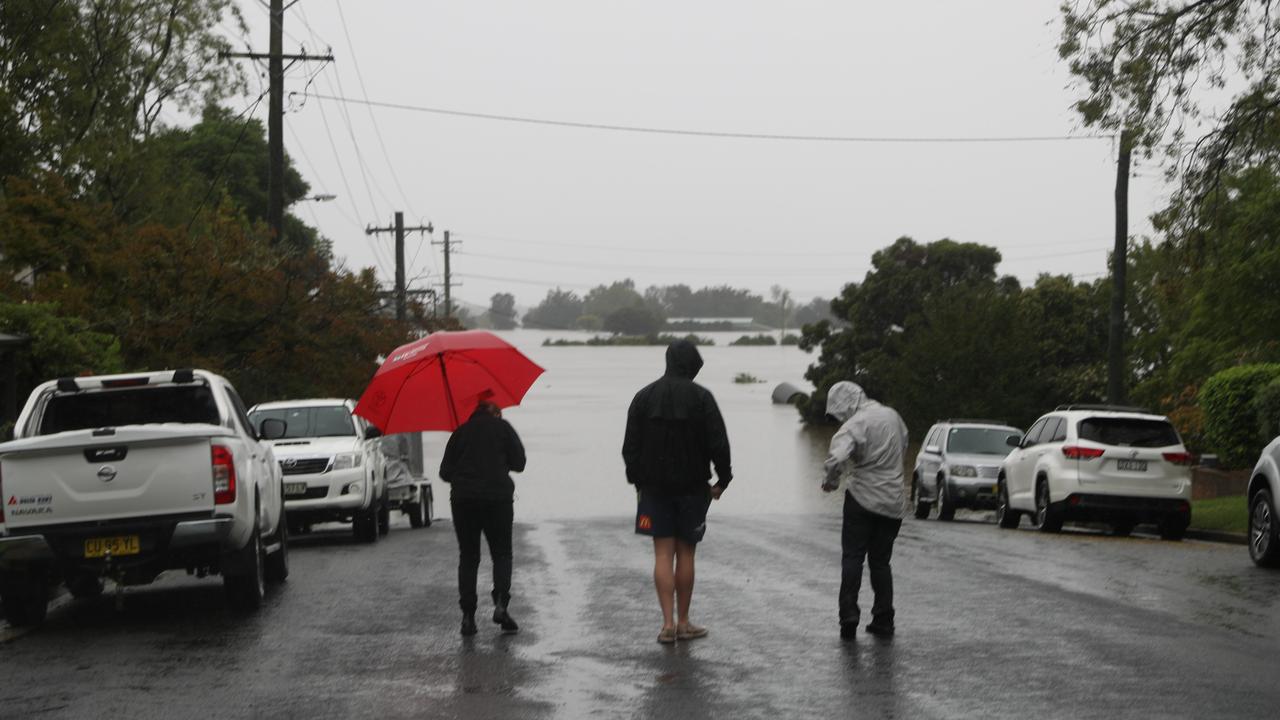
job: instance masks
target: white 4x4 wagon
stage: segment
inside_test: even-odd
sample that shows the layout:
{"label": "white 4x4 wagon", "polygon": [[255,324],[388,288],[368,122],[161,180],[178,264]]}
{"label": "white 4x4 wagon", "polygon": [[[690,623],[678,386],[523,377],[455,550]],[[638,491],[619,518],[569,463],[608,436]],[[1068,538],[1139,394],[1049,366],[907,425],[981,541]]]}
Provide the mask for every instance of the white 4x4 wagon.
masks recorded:
{"label": "white 4x4 wagon", "polygon": [[1028,514],[1041,531],[1058,532],[1067,520],[1109,522],[1117,535],[1127,535],[1138,523],[1156,523],[1162,539],[1181,540],[1190,520],[1191,466],[1193,460],[1168,418],[1137,409],[1095,405],[1068,405],[1038,419],[1003,462],[998,480],[997,520],[1002,528],[1016,528],[1022,513]]}

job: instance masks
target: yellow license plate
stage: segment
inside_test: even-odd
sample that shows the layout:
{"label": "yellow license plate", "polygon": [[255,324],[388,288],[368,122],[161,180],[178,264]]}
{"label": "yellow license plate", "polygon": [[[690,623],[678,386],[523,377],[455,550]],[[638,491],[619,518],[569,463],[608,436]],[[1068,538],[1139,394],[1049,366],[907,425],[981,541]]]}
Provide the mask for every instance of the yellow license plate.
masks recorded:
{"label": "yellow license plate", "polygon": [[98,558],[107,556],[136,555],[140,553],[140,538],[136,535],[122,536],[85,539],[84,554],[85,558]]}
{"label": "yellow license plate", "polygon": [[993,485],[991,490],[992,494],[999,494],[999,485],[997,484],[998,485]]}

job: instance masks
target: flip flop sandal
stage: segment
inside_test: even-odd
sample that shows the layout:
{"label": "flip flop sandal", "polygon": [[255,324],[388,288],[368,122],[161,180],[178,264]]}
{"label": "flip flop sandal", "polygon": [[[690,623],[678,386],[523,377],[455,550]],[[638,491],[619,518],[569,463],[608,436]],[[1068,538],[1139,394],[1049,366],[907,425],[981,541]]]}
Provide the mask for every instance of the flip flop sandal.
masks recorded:
{"label": "flip flop sandal", "polygon": [[676,634],[677,639],[682,640],[689,640],[703,637],[708,634],[708,628],[696,626],[691,624],[681,628],[677,627]]}
{"label": "flip flop sandal", "polygon": [[661,630],[657,638],[657,642],[664,644],[674,644],[677,638],[677,633],[675,628],[668,628]]}

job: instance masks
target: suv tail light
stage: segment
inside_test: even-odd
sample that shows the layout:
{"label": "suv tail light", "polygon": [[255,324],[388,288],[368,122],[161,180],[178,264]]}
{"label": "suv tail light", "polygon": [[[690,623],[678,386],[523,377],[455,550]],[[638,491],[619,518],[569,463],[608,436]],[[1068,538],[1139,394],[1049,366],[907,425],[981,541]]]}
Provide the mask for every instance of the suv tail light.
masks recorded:
{"label": "suv tail light", "polygon": [[224,446],[214,445],[212,449],[212,473],[215,504],[225,504],[234,502],[236,498],[236,475],[233,456],[230,450]]}
{"label": "suv tail light", "polygon": [[1093,459],[1103,456],[1104,449],[1078,446],[1065,446],[1061,448],[1063,453],[1067,459],[1084,460]]}
{"label": "suv tail light", "polygon": [[1186,452],[1171,452],[1169,453],[1163,453],[1163,458],[1167,461],[1176,465],[1185,466],[1190,466],[1194,464],[1196,458],[1193,454]]}

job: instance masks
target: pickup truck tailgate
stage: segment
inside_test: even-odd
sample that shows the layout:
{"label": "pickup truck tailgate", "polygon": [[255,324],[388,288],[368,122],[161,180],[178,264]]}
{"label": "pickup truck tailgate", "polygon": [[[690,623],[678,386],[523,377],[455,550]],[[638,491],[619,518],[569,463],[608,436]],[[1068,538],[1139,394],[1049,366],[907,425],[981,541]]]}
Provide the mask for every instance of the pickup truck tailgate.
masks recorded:
{"label": "pickup truck tailgate", "polygon": [[30,527],[113,520],[143,516],[209,512],[213,510],[211,443],[220,436],[231,436],[230,430],[214,425],[175,424],[116,428],[110,435],[101,431],[79,430],[15,441],[0,447],[0,486],[3,490],[4,517],[8,531]]}

